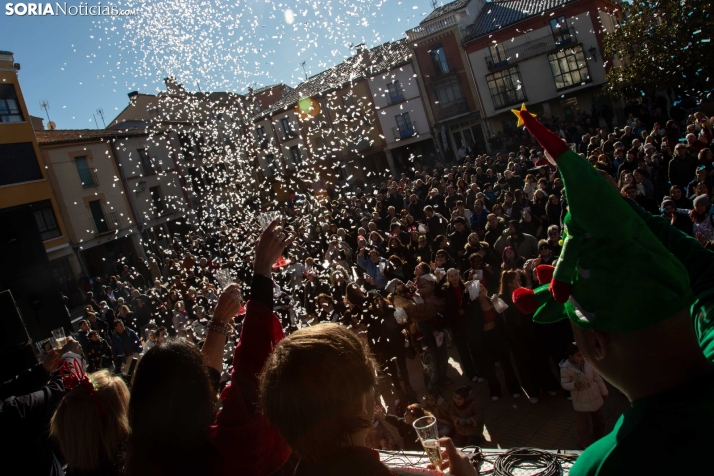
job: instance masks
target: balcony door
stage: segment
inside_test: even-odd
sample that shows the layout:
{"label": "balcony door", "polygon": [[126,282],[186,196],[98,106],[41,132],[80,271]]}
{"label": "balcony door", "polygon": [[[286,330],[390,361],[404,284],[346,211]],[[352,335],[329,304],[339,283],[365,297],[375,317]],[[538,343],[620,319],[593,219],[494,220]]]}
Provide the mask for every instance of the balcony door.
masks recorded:
{"label": "balcony door", "polygon": [[106,222],[102,209],[101,205],[101,201],[98,200],[94,201],[90,201],[89,204],[92,215],[98,234],[109,232],[109,228]]}

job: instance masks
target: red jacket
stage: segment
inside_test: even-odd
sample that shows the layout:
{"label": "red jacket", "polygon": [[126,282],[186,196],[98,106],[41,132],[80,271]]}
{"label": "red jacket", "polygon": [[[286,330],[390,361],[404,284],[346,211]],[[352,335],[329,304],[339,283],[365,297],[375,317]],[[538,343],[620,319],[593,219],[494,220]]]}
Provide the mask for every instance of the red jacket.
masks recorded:
{"label": "red jacket", "polygon": [[275,314],[259,301],[251,300],[247,304],[241,335],[234,354],[231,381],[221,394],[223,409],[218,413],[215,424],[209,428],[209,439],[222,456],[223,474],[232,476],[237,475],[256,476],[271,475],[285,464],[291,451],[287,444],[279,433],[257,409],[258,393],[258,376],[275,346],[284,336],[280,322]]}

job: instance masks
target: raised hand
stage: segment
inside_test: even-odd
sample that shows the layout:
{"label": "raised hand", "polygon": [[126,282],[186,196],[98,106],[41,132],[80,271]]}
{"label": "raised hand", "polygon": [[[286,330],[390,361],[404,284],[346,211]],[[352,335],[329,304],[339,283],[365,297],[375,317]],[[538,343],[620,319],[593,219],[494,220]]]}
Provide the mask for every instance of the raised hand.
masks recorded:
{"label": "raised hand", "polygon": [[279,220],[274,220],[259,237],[256,246],[254,266],[254,273],[264,275],[270,275],[272,264],[279,258],[286,247],[291,244],[295,237],[286,235],[278,226]]}
{"label": "raised hand", "polygon": [[212,319],[225,323],[229,322],[240,310],[242,299],[242,295],[238,285],[235,282],[227,286],[220,295],[217,305],[216,305]]}

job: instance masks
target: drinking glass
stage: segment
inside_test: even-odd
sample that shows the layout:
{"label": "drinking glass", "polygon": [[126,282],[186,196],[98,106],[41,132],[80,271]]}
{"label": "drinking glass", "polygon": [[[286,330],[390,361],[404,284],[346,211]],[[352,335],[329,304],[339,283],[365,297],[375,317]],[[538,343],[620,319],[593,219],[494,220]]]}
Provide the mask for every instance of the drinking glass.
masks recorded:
{"label": "drinking glass", "polygon": [[432,463],[436,466],[437,470],[441,470],[442,459],[437,426],[437,419],[432,416],[425,416],[414,421],[413,425],[428,457]]}
{"label": "drinking glass", "polygon": [[52,335],[56,341],[57,345],[60,350],[64,347],[67,341],[67,337],[66,339],[65,334],[64,328],[57,328],[59,329],[52,330]]}
{"label": "drinking glass", "polygon": [[271,211],[262,213],[258,216],[258,220],[262,230],[264,231],[274,220],[282,218],[282,214],[278,211]]}

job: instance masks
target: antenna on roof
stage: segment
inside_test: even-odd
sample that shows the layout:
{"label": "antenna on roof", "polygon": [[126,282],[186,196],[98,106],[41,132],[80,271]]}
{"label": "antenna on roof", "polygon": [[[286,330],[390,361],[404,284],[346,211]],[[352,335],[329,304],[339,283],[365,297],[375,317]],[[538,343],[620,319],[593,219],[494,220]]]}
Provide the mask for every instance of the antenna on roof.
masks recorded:
{"label": "antenna on roof", "polygon": [[96,117],[96,114],[93,113],[93,118],[94,118],[97,129],[99,129],[98,124]]}
{"label": "antenna on roof", "polygon": [[104,113],[103,108],[98,108],[96,111],[96,112],[100,117],[101,118],[105,129],[106,129],[106,125],[104,117]]}
{"label": "antenna on roof", "polygon": [[46,113],[48,121],[49,123],[50,121],[50,119],[48,111],[50,108],[49,102],[46,100],[41,100],[39,103],[41,109],[43,109]]}
{"label": "antenna on roof", "polygon": [[432,9],[436,9],[438,5],[438,0],[431,0],[431,5]]}
{"label": "antenna on roof", "polygon": [[196,80],[196,84],[198,88],[199,92],[202,92],[200,86],[200,81],[198,80]]}
{"label": "antenna on roof", "polygon": [[306,61],[302,61],[300,64],[302,67],[305,75],[305,79],[307,82],[308,76],[306,72],[305,65],[306,65]]}

